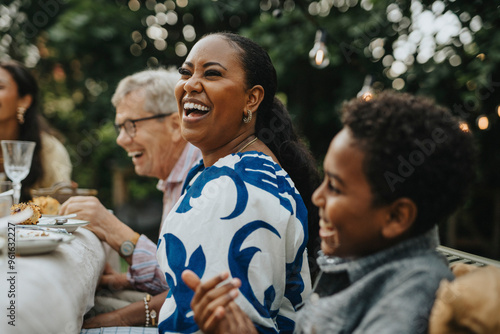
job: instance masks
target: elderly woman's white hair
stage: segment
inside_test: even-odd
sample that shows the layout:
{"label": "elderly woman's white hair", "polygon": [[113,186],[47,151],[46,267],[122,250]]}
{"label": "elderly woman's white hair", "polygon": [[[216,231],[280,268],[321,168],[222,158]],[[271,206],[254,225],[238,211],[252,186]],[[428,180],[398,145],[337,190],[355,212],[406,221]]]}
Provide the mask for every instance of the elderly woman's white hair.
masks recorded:
{"label": "elderly woman's white hair", "polygon": [[134,91],[141,90],[145,95],[145,99],[144,110],[153,114],[166,113],[177,113],[177,104],[174,93],[175,86],[180,77],[177,69],[172,67],[167,69],[162,68],[145,70],[126,77],[120,81],[114,94],[111,101],[115,108],[125,96]]}

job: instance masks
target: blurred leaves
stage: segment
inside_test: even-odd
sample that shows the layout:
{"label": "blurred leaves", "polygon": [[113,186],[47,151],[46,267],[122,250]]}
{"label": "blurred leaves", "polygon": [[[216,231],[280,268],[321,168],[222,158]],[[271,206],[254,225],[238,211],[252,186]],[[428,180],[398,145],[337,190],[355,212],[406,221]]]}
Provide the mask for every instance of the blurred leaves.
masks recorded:
{"label": "blurred leaves", "polygon": [[[164,2],[144,1],[136,11],[131,11],[126,0],[109,1],[69,0],[62,2],[52,0],[41,2],[15,0],[5,2],[4,8],[17,8],[16,21],[22,21],[23,14],[27,21],[23,24],[12,24],[6,34],[15,35],[25,31],[24,37],[11,43],[11,57],[21,59],[30,44],[36,45],[41,57],[36,67],[44,93],[46,118],[63,132],[75,152],[86,139],[82,134],[85,129],[94,129],[99,132],[115,118],[110,98],[118,81],[127,75],[150,66],[163,65],[179,65],[183,59],[174,52],[176,43],[183,42],[189,49],[204,33],[223,30],[237,31],[255,40],[268,51],[276,67],[279,78],[279,90],[287,99],[289,108],[302,133],[307,137],[313,151],[320,158],[324,153],[329,141],[339,126],[337,111],[344,100],[354,97],[360,89],[366,75],[373,75],[378,90],[391,88],[393,78],[387,75],[387,65],[371,56],[371,43],[378,38],[382,41],[385,55],[394,53],[393,44],[402,34],[407,34],[412,25],[387,21],[388,8],[399,10],[403,18],[412,16],[412,1],[368,0],[348,3],[343,1],[321,2],[306,0],[285,1],[269,0],[254,1],[224,0],[215,1],[191,0],[186,7],[170,0]],[[497,70],[500,59],[500,33],[498,29],[499,7],[491,2],[478,0],[469,3],[421,0],[424,10],[432,10],[437,3],[459,16],[464,13],[464,18],[480,14],[484,27],[474,35],[474,43],[466,49],[457,44],[449,46],[462,60],[461,66],[451,66],[449,62],[436,63],[431,60],[424,64],[413,63],[401,77],[406,91],[433,96],[438,102],[452,107],[456,105],[467,107],[468,121],[473,129],[475,117],[488,110],[492,111],[498,102],[494,100],[495,80],[491,75]],[[174,12],[178,18],[177,23],[164,25],[168,32],[166,51],[159,51],[145,33],[151,18],[157,17],[160,12]],[[315,33],[320,27],[328,33],[329,67],[319,71],[308,64],[308,52],[313,44]],[[96,152],[102,150],[121,163],[129,163],[116,148],[113,139],[106,139],[94,148]],[[101,154],[92,154],[86,162],[106,168]],[[195,40],[186,40],[183,29],[188,24],[195,30]],[[37,30],[36,35],[27,37],[29,24]],[[132,56],[131,46],[135,43],[138,50],[133,51],[139,56]],[[92,183],[99,183],[96,178],[85,176]],[[484,58],[478,58],[478,54],[484,54]]]}
{"label": "blurred leaves", "polygon": [[[0,51],[33,65],[43,90],[45,116],[54,127],[62,132],[75,165],[74,178],[82,187],[100,188],[100,197],[110,204],[112,168],[132,168],[131,162],[116,144],[113,128],[114,112],[110,100],[118,82],[125,76],[152,66],[179,66],[183,59],[176,47],[183,44],[188,50],[205,33],[225,30],[238,32],[255,40],[269,52],[279,76],[279,92],[284,98],[296,124],[319,161],[323,158],[331,139],[340,127],[337,111],[345,100],[355,97],[360,90],[367,75],[373,76],[375,90],[392,89],[395,78],[389,72],[391,60],[400,42],[408,39],[413,27],[410,19],[417,8],[434,13],[455,13],[464,29],[471,29],[472,18],[481,17],[482,28],[473,33],[473,42],[465,46],[456,35],[447,44],[437,45],[435,51],[447,55],[444,59],[433,58],[422,64],[415,60],[420,47],[415,50],[405,65],[407,69],[396,78],[403,80],[401,90],[430,96],[467,120],[481,147],[480,184],[477,189],[499,189],[500,185],[499,117],[495,113],[500,101],[498,91],[500,87],[500,8],[498,1],[372,0],[347,1],[279,0],[244,1],[240,0],[140,1],[140,8],[129,9],[129,0],[68,0],[62,1],[6,0],[0,6]],[[326,30],[330,65],[321,71],[310,66],[308,56],[318,28]],[[149,179],[130,176],[130,197],[142,199],[157,192],[149,183]],[[146,32],[152,21],[169,31],[165,39],[166,49],[160,51]],[[475,122],[478,115],[488,115],[491,125],[488,131],[478,131]],[[159,25],[159,18],[175,11],[176,23]],[[381,56],[374,58],[374,44],[381,45]],[[195,31],[192,39],[184,29],[187,25]],[[451,55],[457,56],[460,61],[452,66]],[[388,20],[391,11],[400,18]]]}

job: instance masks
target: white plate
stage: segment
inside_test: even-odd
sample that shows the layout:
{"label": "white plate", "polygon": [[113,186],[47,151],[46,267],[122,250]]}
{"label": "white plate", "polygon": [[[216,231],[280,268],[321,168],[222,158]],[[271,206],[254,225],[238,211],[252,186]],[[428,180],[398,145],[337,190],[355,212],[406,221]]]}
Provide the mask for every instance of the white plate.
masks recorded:
{"label": "white plate", "polygon": [[37,225],[40,226],[51,228],[60,228],[64,229],[68,232],[74,232],[77,228],[81,226],[85,226],[89,224],[89,222],[87,221],[76,219],[71,219],[73,218],[68,219],[66,223],[59,225],[55,224],[55,218],[59,216],[51,216],[49,217],[41,217]]}
{"label": "white plate", "polygon": [[20,255],[25,255],[42,254],[50,252],[54,250],[62,243],[66,243],[71,241],[76,237],[66,232],[39,228],[37,229],[26,227],[16,228],[16,253]]}

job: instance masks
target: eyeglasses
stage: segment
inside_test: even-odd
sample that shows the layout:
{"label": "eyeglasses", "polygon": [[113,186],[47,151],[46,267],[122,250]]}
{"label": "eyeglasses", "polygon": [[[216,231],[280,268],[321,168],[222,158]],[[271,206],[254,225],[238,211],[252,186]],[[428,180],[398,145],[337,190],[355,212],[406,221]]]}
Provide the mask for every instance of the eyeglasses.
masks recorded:
{"label": "eyeglasses", "polygon": [[126,133],[132,138],[135,137],[136,133],[136,125],[135,123],[152,119],[155,119],[169,116],[173,114],[173,113],[164,113],[160,114],[157,114],[152,116],[131,120],[127,120],[124,122],[120,124],[116,124],[114,125],[118,135],[120,134],[122,128],[124,128]]}

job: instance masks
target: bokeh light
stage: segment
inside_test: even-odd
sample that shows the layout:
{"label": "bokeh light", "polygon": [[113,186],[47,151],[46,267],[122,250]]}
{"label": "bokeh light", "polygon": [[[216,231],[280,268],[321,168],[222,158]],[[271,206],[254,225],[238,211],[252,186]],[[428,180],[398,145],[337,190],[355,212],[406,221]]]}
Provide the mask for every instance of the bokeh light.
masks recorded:
{"label": "bokeh light", "polygon": [[142,49],[140,45],[135,43],[130,46],[130,51],[132,55],[137,57],[141,55],[142,53]]}
{"label": "bokeh light", "polygon": [[165,40],[161,39],[154,41],[154,45],[157,50],[162,51],[166,49],[167,47],[167,42]]}
{"label": "bokeh light", "polygon": [[194,27],[190,25],[185,25],[182,31],[185,40],[189,42],[194,41],[196,37],[195,27],[194,29]]}
{"label": "bokeh light", "polygon": [[[434,1],[430,7],[424,6],[420,0],[413,0],[410,6],[410,17],[406,17],[397,3],[393,3],[388,6],[386,12],[387,21],[392,22],[399,35],[392,45],[392,55],[386,54],[386,49],[390,51],[391,47],[380,46],[379,38],[374,38],[370,44],[371,57],[375,61],[382,60],[383,66],[387,69],[384,73],[389,79],[395,79],[406,74],[415,62],[425,65],[426,72],[434,71],[434,66],[427,64],[442,64],[448,62],[450,66],[455,67],[462,65],[462,59],[455,51],[457,47],[463,47],[466,52],[473,54],[476,50],[474,43],[473,33],[482,29],[482,19],[478,16],[470,17],[469,13],[461,13],[459,17],[453,11],[446,11],[446,4],[442,1]],[[367,6],[368,1],[361,1],[361,7]]]}
{"label": "bokeh light", "polygon": [[167,10],[174,10],[176,7],[176,5],[174,1],[172,0],[168,0],[164,2],[164,6],[165,5]]}
{"label": "bokeh light", "polygon": [[469,126],[465,121],[464,123],[463,121],[459,123],[459,128],[464,132],[470,132],[470,130]]}
{"label": "bokeh light", "polygon": [[170,25],[175,25],[178,21],[178,17],[176,12],[174,11],[168,11],[166,14],[166,22]]}
{"label": "bokeh light", "polygon": [[187,6],[188,4],[188,0],[177,0],[176,2],[178,7],[183,8]]}
{"label": "bokeh light", "polygon": [[188,50],[186,45],[182,42],[177,42],[175,46],[175,52],[177,56],[182,57],[186,56]]}
{"label": "bokeh light", "polygon": [[405,81],[401,78],[396,78],[392,83],[392,87],[396,90],[401,90],[403,89],[405,85]]}
{"label": "bokeh light", "polygon": [[482,115],[477,118],[477,125],[480,130],[487,130],[489,127],[489,122],[488,118],[484,115]]}
{"label": "bokeh light", "polygon": [[147,62],[147,66],[153,68],[158,66],[159,64],[159,60],[155,57],[151,57],[149,58],[148,58]]}
{"label": "bokeh light", "polygon": [[135,31],[131,33],[132,40],[136,43],[137,43],[141,42],[143,38],[141,33],[139,31]]}
{"label": "bokeh light", "polygon": [[137,0],[131,0],[128,2],[128,6],[131,11],[137,11],[140,9],[140,5],[141,6],[139,1]]}

